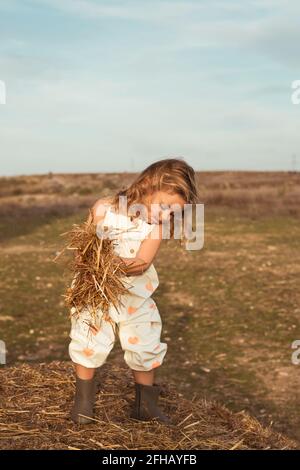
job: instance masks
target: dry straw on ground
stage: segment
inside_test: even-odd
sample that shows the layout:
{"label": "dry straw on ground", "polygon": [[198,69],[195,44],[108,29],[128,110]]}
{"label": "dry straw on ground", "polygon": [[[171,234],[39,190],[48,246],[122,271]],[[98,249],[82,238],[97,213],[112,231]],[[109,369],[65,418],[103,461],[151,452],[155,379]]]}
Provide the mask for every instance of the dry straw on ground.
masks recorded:
{"label": "dry straw on ground", "polygon": [[262,427],[257,421],[243,412],[235,414],[216,404],[196,399],[189,401],[177,393],[173,385],[163,383],[160,401],[162,407],[172,418],[172,426],[165,426],[155,422],[141,422],[128,418],[134,395],[134,391],[131,374],[128,369],[106,364],[99,370],[100,386],[95,409],[95,423],[85,426],[75,425],[68,417],[74,393],[74,378],[72,365],[68,362],[54,362],[34,365],[23,364],[2,369],[0,391],[0,449],[172,449],[239,449],[291,449],[296,447],[293,442],[267,428]]}

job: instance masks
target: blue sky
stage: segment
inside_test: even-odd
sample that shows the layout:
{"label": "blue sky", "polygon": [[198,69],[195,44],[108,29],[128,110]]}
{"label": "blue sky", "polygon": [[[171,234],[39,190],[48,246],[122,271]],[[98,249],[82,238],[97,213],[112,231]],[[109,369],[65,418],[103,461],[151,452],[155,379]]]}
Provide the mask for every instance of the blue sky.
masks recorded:
{"label": "blue sky", "polygon": [[183,157],[198,170],[287,170],[291,168],[292,154],[298,154],[300,168],[300,105],[291,105],[291,82],[300,78],[299,56],[300,52],[299,0],[189,0],[185,1],[143,0],[0,0],[0,79],[6,83],[7,105],[0,105],[0,174],[5,175],[56,172],[139,171],[154,161],[166,157]]}

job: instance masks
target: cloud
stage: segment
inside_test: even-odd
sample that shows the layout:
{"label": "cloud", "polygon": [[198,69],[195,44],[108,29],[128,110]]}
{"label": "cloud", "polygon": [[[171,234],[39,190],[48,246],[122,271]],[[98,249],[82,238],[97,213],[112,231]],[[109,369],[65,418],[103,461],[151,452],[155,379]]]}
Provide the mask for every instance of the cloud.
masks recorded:
{"label": "cloud", "polygon": [[299,43],[299,32],[296,24],[298,5],[291,0],[237,1],[142,1],[33,0],[21,2],[3,0],[0,7],[16,11],[15,19],[20,21],[20,29],[2,17],[0,68],[8,87],[8,104],[0,109],[2,122],[0,130],[1,154],[6,156],[1,172],[74,171],[125,171],[132,156],[141,168],[155,159],[170,155],[184,155],[197,169],[238,168],[289,168],[290,156],[300,145],[299,131],[300,107],[290,105],[290,84],[288,78],[298,70],[296,49]]}
{"label": "cloud", "polygon": [[242,51],[268,57],[275,62],[278,61],[289,67],[295,67],[298,63],[300,32],[299,24],[300,6],[298,0],[267,0],[263,1],[251,0],[243,2],[212,0],[200,2],[196,1],[136,1],[103,1],[97,2],[89,0],[40,0],[38,2],[68,14],[76,15],[92,20],[107,18],[140,22],[155,23],[169,27],[172,33],[168,42],[163,41],[161,49],[157,48],[157,53],[176,50],[212,48],[236,48]]}
{"label": "cloud", "polygon": [[124,1],[116,0],[102,0],[98,1],[94,0],[33,0],[38,4],[73,15],[91,19],[110,18],[151,22],[155,21],[159,23],[175,20],[181,23],[187,16],[191,21],[195,15],[204,20],[216,18],[217,20],[226,14],[237,14],[242,15],[251,13],[251,10],[257,13],[262,12],[286,5],[285,0],[251,0],[247,0],[243,2],[237,2],[234,0],[193,0],[188,1],[168,0],[128,0]]}
{"label": "cloud", "polygon": [[261,103],[249,100],[242,103],[232,103],[229,96],[220,100],[214,95],[213,85],[202,98],[200,104],[173,100],[167,106],[158,98],[144,96],[139,98],[129,94],[125,84],[78,77],[71,80],[59,80],[54,82],[36,81],[33,89],[22,93],[6,115],[6,125],[0,129],[0,139],[6,151],[6,165],[11,165],[13,154],[17,155],[22,168],[30,161],[28,172],[52,169],[56,171],[112,171],[127,170],[130,158],[134,157],[140,169],[149,162],[167,155],[185,155],[197,169],[237,168],[286,168],[290,163],[289,156],[299,144],[299,135],[297,130],[296,111],[268,108]]}
{"label": "cloud", "polygon": [[127,20],[144,20],[151,21],[155,20],[160,21],[166,19],[179,18],[183,15],[189,14],[203,10],[203,6],[194,2],[160,1],[145,2],[145,1],[134,1],[118,2],[112,1],[108,2],[104,1],[97,2],[90,0],[39,0],[38,3],[67,13],[92,19],[107,18],[115,18]]}

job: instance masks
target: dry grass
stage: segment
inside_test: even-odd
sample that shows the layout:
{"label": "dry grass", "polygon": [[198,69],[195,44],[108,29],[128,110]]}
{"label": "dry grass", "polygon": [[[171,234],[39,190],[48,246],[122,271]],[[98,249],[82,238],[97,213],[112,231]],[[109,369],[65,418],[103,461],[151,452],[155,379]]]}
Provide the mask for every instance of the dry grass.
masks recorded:
{"label": "dry grass", "polygon": [[[208,207],[226,207],[241,210],[246,214],[253,216],[261,216],[267,214],[285,214],[298,216],[300,212],[300,172],[217,171],[215,172],[197,172],[197,178],[202,202]],[[0,177],[0,215],[8,206],[13,210],[19,210],[20,206],[30,204],[33,210],[40,211],[44,208],[48,210],[51,205],[53,211],[71,211],[73,207],[79,204],[83,207],[88,207],[98,198],[114,194],[118,190],[129,185],[135,178],[137,174],[127,172],[119,173],[52,174],[9,177]]]}
{"label": "dry grass", "polygon": [[[262,419],[266,412],[265,423],[273,420],[278,429],[297,435],[299,427],[297,411],[297,375],[290,369],[281,374],[299,317],[296,294],[298,235],[295,224],[284,226],[300,215],[300,173],[274,172],[200,172],[198,176],[202,202],[206,203],[206,214],[211,218],[205,254],[194,258],[192,275],[187,276],[186,265],[166,249],[160,256],[161,286],[160,304],[162,312],[168,312],[170,297],[165,299],[167,288],[173,298],[176,289],[178,303],[172,306],[174,313],[164,320],[174,343],[178,332],[190,341],[189,350],[185,349],[188,365],[183,364],[178,367],[177,352],[172,353],[176,365],[170,366],[169,375],[179,372],[180,381],[194,388],[199,387],[204,395],[214,397],[239,409],[246,407]],[[58,362],[31,366],[22,364],[0,370],[0,449],[130,448],[165,449],[242,449],[295,448],[294,443],[259,425],[256,420],[243,413],[234,414],[214,403],[197,400],[186,401],[171,387],[164,384],[161,402],[174,419],[174,427],[166,428],[156,424],[139,423],[128,419],[129,407],[133,397],[133,388],[129,371],[113,366],[103,368],[103,387],[98,398],[95,424],[81,429],[68,419],[74,388],[72,369],[69,363]],[[12,359],[26,360],[33,357],[37,360],[65,357],[65,324],[57,314],[62,308],[58,298],[61,287],[58,273],[54,273],[48,250],[54,254],[59,228],[62,232],[100,197],[104,197],[132,181],[135,175],[127,173],[116,174],[38,175],[0,179],[1,240],[5,249],[22,249],[19,253],[4,254],[3,293],[0,306],[3,319],[8,319],[3,328]],[[182,311],[188,311],[194,320],[189,326],[182,318]],[[199,374],[199,363],[211,369],[204,377]],[[169,281],[170,268],[178,274],[178,279]],[[214,356],[226,356],[219,364],[211,361]],[[261,376],[265,381],[268,393],[265,398]],[[241,345],[240,340],[244,341],[244,355],[240,356]],[[231,213],[240,216],[250,219],[233,219]],[[219,307],[221,302],[224,314],[220,320]],[[35,329],[34,336],[29,333],[29,328]],[[258,220],[252,226],[252,218]],[[46,287],[49,281],[54,287]],[[284,380],[285,390],[280,388]],[[25,251],[34,246],[32,252]],[[278,251],[268,251],[272,247]]]}
{"label": "dry grass", "polygon": [[120,235],[110,231],[109,227],[101,227],[102,233],[92,221],[92,213],[90,218],[82,224],[74,224],[72,230],[61,235],[67,236],[69,241],[66,247],[55,258],[56,261],[64,253],[70,249],[74,255],[69,266],[73,275],[73,279],[71,285],[67,290],[65,297],[66,306],[70,308],[71,314],[76,317],[80,316],[81,311],[88,309],[94,319],[95,327],[97,327],[98,310],[102,310],[104,320],[110,321],[109,309],[112,304],[117,310],[120,307],[122,296],[129,292],[126,283],[126,277],[127,268],[125,264],[115,253],[114,249],[115,239]]}
{"label": "dry grass", "polygon": [[2,369],[1,375],[0,442],[0,449],[173,449],[240,449],[292,449],[296,447],[294,443],[268,428],[264,428],[254,419],[242,412],[235,414],[215,403],[207,402],[194,398],[191,402],[179,395],[173,385],[162,384],[161,407],[172,417],[172,426],[165,426],[155,422],[143,423],[129,418],[129,411],[133,398],[133,386],[130,371],[117,366],[105,364],[100,370],[101,384],[96,404],[95,423],[81,427],[72,423],[68,417],[74,392],[74,382],[72,365],[68,362],[53,362],[48,364],[31,365],[25,364]]}

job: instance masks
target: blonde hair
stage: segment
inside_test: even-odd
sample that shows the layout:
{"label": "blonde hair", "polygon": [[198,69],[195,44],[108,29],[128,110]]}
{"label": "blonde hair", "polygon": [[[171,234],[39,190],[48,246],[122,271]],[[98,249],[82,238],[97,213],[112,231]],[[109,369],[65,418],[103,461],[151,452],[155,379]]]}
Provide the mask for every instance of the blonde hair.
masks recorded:
{"label": "blonde hair", "polygon": [[155,162],[142,171],[129,187],[120,189],[113,199],[113,204],[118,204],[119,196],[127,196],[128,205],[142,202],[145,195],[152,194],[157,191],[164,191],[170,194],[178,194],[188,203],[192,204],[198,202],[199,196],[194,169],[181,158],[170,158],[161,160]]}
{"label": "blonde hair", "polygon": [[[137,203],[143,203],[145,196],[150,195],[158,191],[163,191],[172,194],[180,195],[184,200],[186,204],[196,204],[199,200],[199,194],[196,179],[196,175],[194,169],[182,158],[168,158],[156,161],[143,170],[133,182],[126,188],[122,188],[112,199],[112,205],[118,207],[120,196],[126,196],[128,207]],[[174,233],[174,221],[172,216],[171,229],[171,237]]]}

